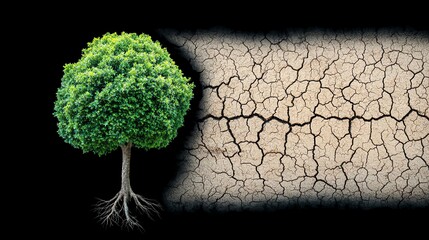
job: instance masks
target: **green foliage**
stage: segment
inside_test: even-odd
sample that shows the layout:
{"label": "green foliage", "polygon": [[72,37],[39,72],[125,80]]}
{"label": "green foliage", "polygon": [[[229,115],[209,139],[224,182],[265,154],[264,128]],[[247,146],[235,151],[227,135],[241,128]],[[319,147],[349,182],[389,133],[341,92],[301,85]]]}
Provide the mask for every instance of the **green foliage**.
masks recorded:
{"label": "green foliage", "polygon": [[94,39],[83,52],[81,59],[75,63],[65,65],[61,86],[58,90],[54,110],[54,115],[58,120],[58,133],[68,143],[86,152],[91,151],[100,155],[106,154],[128,142],[132,142],[137,148],[148,149],[165,147],[176,137],[178,128],[183,125],[184,117],[190,106],[190,101],[193,95],[192,90],[194,86],[183,74],[171,58],[166,49],[161,47],[160,42],[153,42],[150,36],[124,33],[120,35],[107,33],[103,37]]}

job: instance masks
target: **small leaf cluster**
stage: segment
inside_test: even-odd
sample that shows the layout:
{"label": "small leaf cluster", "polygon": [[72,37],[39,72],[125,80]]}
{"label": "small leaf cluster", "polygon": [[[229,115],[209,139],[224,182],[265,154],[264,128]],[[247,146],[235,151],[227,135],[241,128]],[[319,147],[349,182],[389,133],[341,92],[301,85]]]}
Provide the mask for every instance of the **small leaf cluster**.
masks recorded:
{"label": "small leaf cluster", "polygon": [[152,41],[151,37],[145,34],[123,33],[119,35],[107,33],[100,38],[95,38],[83,51],[81,59],[77,62],[65,65],[61,86],[57,91],[54,109],[54,115],[58,120],[58,133],[68,143],[86,152],[91,151],[100,155],[106,154],[131,141],[135,147],[145,149],[157,149],[165,147],[176,137],[177,131],[183,124],[185,115],[190,106],[190,101],[193,96],[193,84],[182,72],[172,59],[166,49],[161,46],[159,42]]}

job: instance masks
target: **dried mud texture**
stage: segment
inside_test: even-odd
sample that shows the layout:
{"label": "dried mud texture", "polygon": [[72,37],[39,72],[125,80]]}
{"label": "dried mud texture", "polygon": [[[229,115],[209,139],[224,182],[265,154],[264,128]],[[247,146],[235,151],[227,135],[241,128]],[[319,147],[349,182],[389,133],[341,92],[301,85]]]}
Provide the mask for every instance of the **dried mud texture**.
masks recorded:
{"label": "dried mud texture", "polygon": [[268,209],[302,206],[308,207],[321,206],[369,208],[374,207],[414,207],[429,206],[429,43],[427,35],[410,32],[396,32],[391,30],[350,32],[328,32],[318,31],[263,34],[238,33],[226,30],[214,31],[183,32],[165,31],[164,35],[179,48],[194,69],[200,73],[203,92],[198,115],[198,122],[185,145],[180,172],[165,194],[165,202],[171,210],[190,210],[201,209],[213,211]]}

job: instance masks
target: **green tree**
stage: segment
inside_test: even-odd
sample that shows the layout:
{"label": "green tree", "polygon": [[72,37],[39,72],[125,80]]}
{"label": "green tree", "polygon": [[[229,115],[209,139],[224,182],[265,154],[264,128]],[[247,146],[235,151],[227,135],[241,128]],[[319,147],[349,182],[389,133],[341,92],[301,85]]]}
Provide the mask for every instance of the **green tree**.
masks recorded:
{"label": "green tree", "polygon": [[190,106],[190,101],[193,96],[193,84],[186,78],[165,49],[157,42],[153,42],[150,36],[124,33],[119,35],[107,33],[100,38],[95,38],[83,51],[81,59],[77,62],[65,65],[61,86],[57,92],[54,110],[54,115],[58,120],[58,134],[69,144],[86,152],[93,152],[101,156],[121,147],[122,153],[122,176],[121,189],[112,200],[102,201],[98,205],[102,222],[109,225],[122,223],[132,227],[140,225],[130,210],[130,204],[134,203],[136,208],[150,216],[154,213],[158,214],[159,204],[134,193],[130,184],[130,163],[132,146],[146,150],[166,147],[177,135],[177,131],[183,124],[185,115]]}

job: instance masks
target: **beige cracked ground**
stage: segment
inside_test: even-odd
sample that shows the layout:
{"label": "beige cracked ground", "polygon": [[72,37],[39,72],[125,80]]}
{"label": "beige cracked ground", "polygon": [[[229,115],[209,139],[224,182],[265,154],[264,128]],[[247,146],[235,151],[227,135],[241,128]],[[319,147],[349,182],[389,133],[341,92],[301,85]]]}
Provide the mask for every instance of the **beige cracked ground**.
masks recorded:
{"label": "beige cracked ground", "polygon": [[179,48],[195,70],[200,72],[203,94],[198,115],[198,122],[187,142],[181,160],[181,171],[165,194],[165,202],[171,210],[185,210],[200,209],[221,211],[255,209],[275,209],[293,206],[346,206],[362,208],[379,207],[429,206],[429,39],[424,35],[412,32],[396,32],[392,30],[352,32],[296,32],[265,34],[237,33],[225,30],[186,32],[165,31],[164,35]]}

